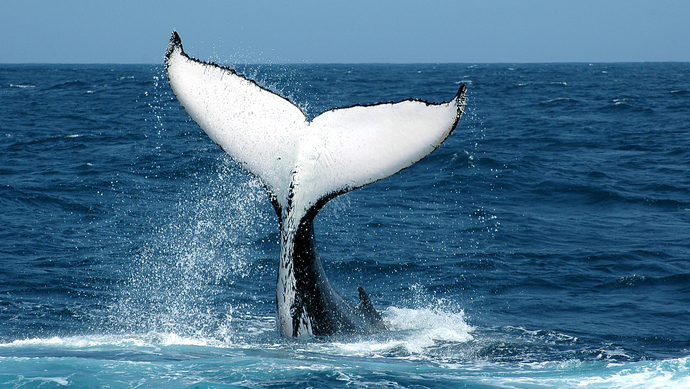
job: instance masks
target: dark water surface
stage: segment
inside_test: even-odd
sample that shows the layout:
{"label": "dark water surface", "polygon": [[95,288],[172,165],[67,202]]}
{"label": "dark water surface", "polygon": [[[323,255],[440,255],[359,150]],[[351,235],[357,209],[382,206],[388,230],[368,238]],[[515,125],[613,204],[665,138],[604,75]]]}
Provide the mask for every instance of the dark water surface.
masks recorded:
{"label": "dark water surface", "polygon": [[311,117],[329,108],[415,98],[436,102],[450,100],[463,82],[468,86],[468,109],[452,136],[430,156],[398,174],[330,201],[316,219],[316,239],[331,283],[348,300],[356,302],[358,285],[364,286],[392,330],[371,336],[298,341],[280,339],[274,327],[278,248],[278,221],[260,184],[240,169],[193,123],[171,94],[161,66],[119,65],[0,65],[0,387],[332,387],[690,387],[690,63],[636,64],[400,65],[349,65],[239,66],[238,70],[295,102]]}

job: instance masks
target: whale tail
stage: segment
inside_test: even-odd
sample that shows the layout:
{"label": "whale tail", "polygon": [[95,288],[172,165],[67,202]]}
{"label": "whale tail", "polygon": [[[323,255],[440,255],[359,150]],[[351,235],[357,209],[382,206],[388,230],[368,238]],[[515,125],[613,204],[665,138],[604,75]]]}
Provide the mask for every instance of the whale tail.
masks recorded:
{"label": "whale tail", "polygon": [[466,87],[462,85],[452,100],[438,104],[409,99],[400,102],[332,109],[309,120],[299,108],[287,99],[236,73],[233,69],[197,60],[185,54],[179,35],[174,31],[166,51],[165,68],[171,88],[180,103],[201,128],[238,164],[261,181],[279,218],[281,229],[281,252],[277,291],[278,324],[284,336],[323,335],[339,332],[360,332],[359,327],[376,328],[383,323],[364,290],[360,288],[360,304],[353,309],[331,288],[325,276],[313,242],[313,218],[329,200],[339,195],[387,177],[419,161],[442,144],[455,128],[464,110]]}

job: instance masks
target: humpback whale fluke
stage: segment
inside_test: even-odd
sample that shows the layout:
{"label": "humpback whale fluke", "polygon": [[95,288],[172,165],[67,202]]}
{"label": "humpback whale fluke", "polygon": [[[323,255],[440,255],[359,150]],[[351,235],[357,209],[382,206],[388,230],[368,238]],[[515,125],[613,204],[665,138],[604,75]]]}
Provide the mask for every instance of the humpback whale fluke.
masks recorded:
{"label": "humpback whale fluke", "polygon": [[173,31],[166,53],[165,68],[170,85],[179,102],[210,138],[247,171],[260,179],[278,216],[281,231],[280,262],[277,283],[277,323],[281,334],[287,337],[330,335],[340,333],[365,333],[386,328],[364,289],[359,288],[360,303],[353,308],[331,287],[326,277],[314,243],[313,219],[321,208],[332,198],[384,178],[414,164],[439,147],[455,128],[464,110],[466,88],[463,84],[450,102],[436,104],[415,100],[327,110],[310,121],[299,108],[285,98],[260,86],[229,68],[197,60],[184,53],[179,35]]}

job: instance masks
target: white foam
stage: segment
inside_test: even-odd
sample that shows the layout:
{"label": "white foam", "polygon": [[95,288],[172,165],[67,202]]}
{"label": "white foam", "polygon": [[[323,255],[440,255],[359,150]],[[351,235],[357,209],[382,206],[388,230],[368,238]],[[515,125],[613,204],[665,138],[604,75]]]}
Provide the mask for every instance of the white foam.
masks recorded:
{"label": "white foam", "polygon": [[[42,387],[45,384],[56,384],[60,386],[69,386],[70,384],[68,377],[42,377],[28,378],[20,377],[21,381],[26,381],[30,383],[39,382],[38,387]],[[18,385],[14,387],[19,387]]]}
{"label": "white foam", "polygon": [[389,307],[384,313],[390,329],[396,331],[411,331],[410,335],[405,341],[405,346],[410,352],[421,353],[426,348],[442,343],[463,343],[473,340],[471,333],[475,329],[464,321],[464,312],[451,313],[427,308],[423,309],[413,309]]}
{"label": "white foam", "polygon": [[632,388],[690,388],[690,357],[680,358],[660,361],[648,362],[642,362],[630,364],[618,365],[609,365],[616,372],[610,375],[602,374],[601,376],[585,378],[579,382],[578,386],[583,387]]}
{"label": "white foam", "polygon": [[390,307],[381,313],[390,331],[385,334],[387,338],[378,337],[354,342],[335,342],[331,343],[338,353],[347,355],[375,357],[398,355],[405,358],[423,358],[432,347],[443,345],[464,343],[473,340],[471,332],[475,329],[464,321],[464,311],[454,312],[447,312],[430,308],[416,309]]}
{"label": "white foam", "polygon": [[461,342],[472,340],[470,333],[475,329],[464,321],[464,311],[454,312],[447,312],[428,308],[420,309],[416,309],[389,307],[384,312],[389,327],[393,330],[414,330],[424,332],[432,339],[440,341]]}
{"label": "white foam", "polygon": [[172,333],[163,333],[151,332],[146,334],[104,335],[40,338],[30,338],[19,340],[15,340],[8,343],[0,343],[0,347],[9,348],[51,348],[74,349],[82,349],[102,347],[131,347],[144,348],[164,346],[177,346],[175,345],[210,347],[225,347],[229,346],[228,344],[214,339],[187,337]]}
{"label": "white foam", "polygon": [[690,388],[690,362],[688,357],[658,361],[646,361],[618,364],[603,364],[595,362],[585,362],[576,360],[564,361],[537,362],[512,366],[508,364],[497,363],[473,364],[469,365],[465,363],[460,364],[444,365],[446,369],[468,372],[474,370],[479,374],[469,374],[469,383],[476,380],[487,387],[516,388],[538,387],[543,388],[673,388]]}

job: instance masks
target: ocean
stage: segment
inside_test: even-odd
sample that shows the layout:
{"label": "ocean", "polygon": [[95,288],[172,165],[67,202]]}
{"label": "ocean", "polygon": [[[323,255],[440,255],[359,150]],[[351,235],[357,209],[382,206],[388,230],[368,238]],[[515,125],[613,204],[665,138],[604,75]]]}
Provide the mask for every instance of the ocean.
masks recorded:
{"label": "ocean", "polygon": [[690,388],[690,63],[575,63],[571,64],[233,65],[239,72],[295,102],[311,118],[330,108],[416,98],[432,102],[449,101],[463,82],[468,88],[466,111],[451,137],[427,158],[393,176],[334,199],[315,218],[316,241],[330,282],[348,302],[357,303],[357,286],[364,286],[390,329],[375,334],[299,340],[280,338],[275,325],[275,294],[279,249],[278,221],[261,184],[232,161],[199,129],[172,95],[162,65],[0,65],[0,388],[437,388]]}

